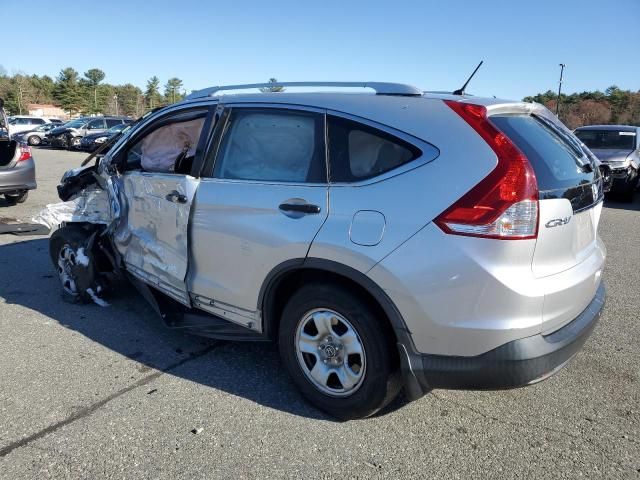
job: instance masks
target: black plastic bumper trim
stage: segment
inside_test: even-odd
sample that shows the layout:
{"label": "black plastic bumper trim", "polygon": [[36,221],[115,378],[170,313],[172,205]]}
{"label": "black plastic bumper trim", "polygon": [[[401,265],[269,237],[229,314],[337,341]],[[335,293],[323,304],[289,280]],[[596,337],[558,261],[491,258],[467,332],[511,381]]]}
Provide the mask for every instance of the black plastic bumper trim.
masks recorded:
{"label": "black plastic bumper trim", "polygon": [[[535,383],[548,377],[563,367],[582,347],[593,330],[599,318],[605,302],[605,286],[601,283],[594,298],[584,311],[568,324],[548,335],[537,335],[512,341],[481,355],[472,357],[458,357],[434,355],[410,354],[401,348],[400,353],[407,356],[403,364],[404,373],[404,377],[417,379],[424,393],[433,388],[480,390],[491,390],[515,388]],[[411,397],[415,398],[419,395],[414,385]]]}

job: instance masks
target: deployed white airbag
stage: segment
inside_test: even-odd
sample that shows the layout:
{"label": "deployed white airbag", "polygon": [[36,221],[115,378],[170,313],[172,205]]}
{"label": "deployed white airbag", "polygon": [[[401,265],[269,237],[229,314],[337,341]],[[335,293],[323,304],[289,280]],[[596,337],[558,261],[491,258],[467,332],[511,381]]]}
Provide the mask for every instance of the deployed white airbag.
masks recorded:
{"label": "deployed white airbag", "polygon": [[141,164],[144,171],[159,172],[173,172],[175,161],[185,148],[187,149],[187,157],[195,155],[195,152],[201,131],[203,127],[205,119],[201,118],[194,120],[166,125],[154,131],[148,135],[142,140],[141,153]]}

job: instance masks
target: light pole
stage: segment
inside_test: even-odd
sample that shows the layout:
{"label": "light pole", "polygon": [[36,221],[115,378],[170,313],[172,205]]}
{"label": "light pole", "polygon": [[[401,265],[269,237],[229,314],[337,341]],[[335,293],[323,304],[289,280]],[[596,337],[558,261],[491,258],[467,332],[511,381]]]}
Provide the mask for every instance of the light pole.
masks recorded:
{"label": "light pole", "polygon": [[118,106],[118,98],[117,94],[114,94],[113,98],[115,103],[115,107],[116,115],[117,116],[119,115]]}
{"label": "light pole", "polygon": [[561,96],[560,98],[563,78],[563,71],[566,65],[562,63],[558,65],[561,67],[559,84],[557,101],[556,108],[556,116],[560,115],[559,114],[559,109],[561,101]]}

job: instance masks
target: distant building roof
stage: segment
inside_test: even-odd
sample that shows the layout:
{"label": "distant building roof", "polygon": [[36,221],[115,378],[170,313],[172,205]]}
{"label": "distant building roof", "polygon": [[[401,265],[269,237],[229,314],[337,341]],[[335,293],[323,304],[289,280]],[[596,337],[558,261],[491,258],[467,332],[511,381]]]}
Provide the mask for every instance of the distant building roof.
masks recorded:
{"label": "distant building roof", "polygon": [[27,109],[49,108],[61,108],[57,106],[52,104],[27,104]]}

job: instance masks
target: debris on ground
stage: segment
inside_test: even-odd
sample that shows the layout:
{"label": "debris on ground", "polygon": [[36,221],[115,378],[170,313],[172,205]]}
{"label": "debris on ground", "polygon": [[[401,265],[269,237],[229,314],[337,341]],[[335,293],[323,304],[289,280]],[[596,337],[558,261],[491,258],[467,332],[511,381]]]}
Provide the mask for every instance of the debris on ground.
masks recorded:
{"label": "debris on ground", "polygon": [[95,291],[91,288],[86,288],[86,292],[89,296],[93,302],[102,307],[109,307],[110,305],[109,303],[99,297]]}

